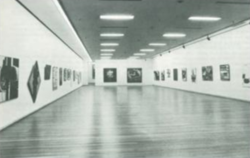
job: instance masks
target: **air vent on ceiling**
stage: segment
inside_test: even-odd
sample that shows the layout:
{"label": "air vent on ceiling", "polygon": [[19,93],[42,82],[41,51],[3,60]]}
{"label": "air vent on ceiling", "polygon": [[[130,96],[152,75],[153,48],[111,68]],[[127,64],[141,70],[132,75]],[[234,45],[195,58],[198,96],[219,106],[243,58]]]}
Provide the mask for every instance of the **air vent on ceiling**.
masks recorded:
{"label": "air vent on ceiling", "polygon": [[226,1],[218,1],[215,3],[219,4],[223,4],[236,5],[250,5],[250,2],[240,2]]}

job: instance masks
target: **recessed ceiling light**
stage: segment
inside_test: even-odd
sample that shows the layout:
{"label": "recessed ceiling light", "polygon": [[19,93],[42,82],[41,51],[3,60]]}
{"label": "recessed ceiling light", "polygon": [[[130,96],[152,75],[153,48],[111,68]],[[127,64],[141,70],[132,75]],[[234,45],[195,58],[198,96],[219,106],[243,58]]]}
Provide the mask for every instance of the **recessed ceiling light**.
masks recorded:
{"label": "recessed ceiling light", "polygon": [[202,16],[192,16],[188,18],[189,20],[194,21],[205,21],[210,22],[222,20],[221,19],[220,17],[216,17]]}
{"label": "recessed ceiling light", "polygon": [[102,53],[101,56],[112,56],[114,54],[110,53]]}
{"label": "recessed ceiling light", "polygon": [[166,46],[166,43],[150,43],[149,46]]}
{"label": "recessed ceiling light", "polygon": [[180,33],[167,33],[163,35],[164,37],[171,38],[182,38],[186,36],[186,34]]}
{"label": "recessed ceiling light", "polygon": [[115,49],[102,49],[99,51],[104,52],[115,52]]}
{"label": "recessed ceiling light", "polygon": [[122,37],[125,35],[122,33],[103,33],[99,35],[102,37]]}
{"label": "recessed ceiling light", "polygon": [[145,53],[136,53],[133,55],[138,56],[143,56],[147,54]]}
{"label": "recessed ceiling light", "polygon": [[115,15],[102,15],[101,14],[100,19],[105,20],[133,20],[134,18],[134,16],[132,15],[120,15],[122,14],[118,15],[119,14]]}
{"label": "recessed ceiling light", "polygon": [[154,52],[156,50],[152,49],[140,49],[141,52]]}
{"label": "recessed ceiling light", "polygon": [[102,43],[99,45],[104,46],[119,46],[119,44],[117,43]]}

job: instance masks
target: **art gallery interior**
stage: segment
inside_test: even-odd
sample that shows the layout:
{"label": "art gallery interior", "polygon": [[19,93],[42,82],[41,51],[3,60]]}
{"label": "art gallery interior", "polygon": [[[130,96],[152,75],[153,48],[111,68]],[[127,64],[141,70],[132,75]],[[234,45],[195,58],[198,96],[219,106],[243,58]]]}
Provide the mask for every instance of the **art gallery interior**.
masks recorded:
{"label": "art gallery interior", "polygon": [[250,153],[250,11],[250,0],[38,0],[0,0],[0,158],[86,158],[90,157],[117,158],[250,158]]}

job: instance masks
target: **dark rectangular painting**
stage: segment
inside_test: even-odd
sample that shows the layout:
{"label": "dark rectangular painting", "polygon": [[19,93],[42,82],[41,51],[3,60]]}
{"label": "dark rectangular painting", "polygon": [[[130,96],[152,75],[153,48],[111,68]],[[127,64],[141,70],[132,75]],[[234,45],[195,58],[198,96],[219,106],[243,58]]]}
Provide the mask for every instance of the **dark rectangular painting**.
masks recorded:
{"label": "dark rectangular painting", "polygon": [[71,78],[71,70],[69,68],[67,71],[67,80],[70,80]]}
{"label": "dark rectangular painting", "polygon": [[187,69],[185,68],[183,69],[182,70],[182,79],[183,81],[187,81]]}
{"label": "dark rectangular painting", "polygon": [[160,80],[160,76],[159,71],[154,71],[154,76],[156,81],[159,81]]}
{"label": "dark rectangular painting", "polygon": [[203,67],[202,68],[202,77],[204,81],[213,81],[213,67],[211,66],[205,66]]}
{"label": "dark rectangular painting", "polygon": [[164,81],[165,81],[165,70],[161,71],[161,80]]}
{"label": "dark rectangular painting", "polygon": [[63,83],[63,69],[61,67],[59,70],[59,85],[61,86]]}
{"label": "dark rectangular painting", "polygon": [[117,72],[116,68],[104,68],[103,74],[104,80],[104,82],[116,82],[117,80]]}
{"label": "dark rectangular painting", "polygon": [[56,67],[54,66],[52,70],[52,86],[53,90],[57,90],[58,84],[58,67]]}
{"label": "dark rectangular painting", "polygon": [[67,81],[67,70],[68,69],[64,68],[64,82]]}
{"label": "dark rectangular painting", "polygon": [[173,78],[174,76],[174,81],[178,81],[178,69],[173,69],[173,76],[174,74]]}
{"label": "dark rectangular painting", "polygon": [[74,69],[73,71],[73,81],[77,80],[76,79],[76,73]]}
{"label": "dark rectangular painting", "polygon": [[220,76],[222,81],[230,81],[230,67],[227,63],[226,65],[220,65]]}
{"label": "dark rectangular painting", "polygon": [[171,70],[169,69],[167,69],[167,77],[170,78],[171,78]]}
{"label": "dark rectangular painting", "polygon": [[195,83],[197,78],[197,69],[195,68],[194,67],[191,71],[191,79],[193,83]]}
{"label": "dark rectangular painting", "polygon": [[51,72],[51,66],[50,65],[46,65],[44,69],[44,79],[46,80],[50,80]]}
{"label": "dark rectangular painting", "polygon": [[250,64],[247,64],[243,65],[242,79],[243,87],[250,88]]}
{"label": "dark rectangular painting", "polygon": [[130,83],[141,83],[142,81],[142,69],[140,68],[128,68],[127,71],[127,82]]}
{"label": "dark rectangular painting", "polygon": [[18,98],[18,92],[19,78],[18,73],[19,75],[19,59],[14,58],[6,57],[0,55],[0,103],[3,102]]}
{"label": "dark rectangular painting", "polygon": [[31,71],[28,81],[28,87],[33,103],[35,103],[37,98],[37,96],[41,82],[41,79],[39,69],[38,62],[36,61],[31,70]]}
{"label": "dark rectangular painting", "polygon": [[95,79],[95,65],[92,65],[92,79]]}

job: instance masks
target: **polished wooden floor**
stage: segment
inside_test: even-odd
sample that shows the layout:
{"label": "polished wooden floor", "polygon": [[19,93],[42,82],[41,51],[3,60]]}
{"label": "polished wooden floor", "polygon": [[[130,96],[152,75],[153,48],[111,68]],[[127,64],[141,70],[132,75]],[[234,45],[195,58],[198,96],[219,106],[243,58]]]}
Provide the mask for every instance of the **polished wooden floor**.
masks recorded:
{"label": "polished wooden floor", "polygon": [[90,86],[83,87],[27,118],[5,130],[0,133],[0,158],[106,158],[250,158],[250,103],[186,92],[164,88],[150,86],[140,87],[99,87]]}

